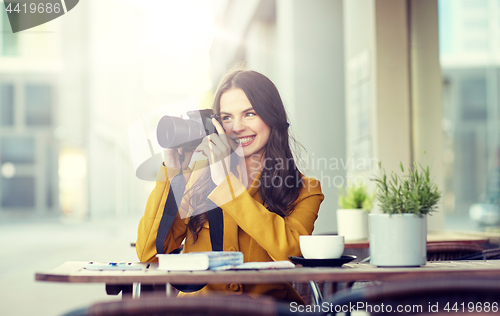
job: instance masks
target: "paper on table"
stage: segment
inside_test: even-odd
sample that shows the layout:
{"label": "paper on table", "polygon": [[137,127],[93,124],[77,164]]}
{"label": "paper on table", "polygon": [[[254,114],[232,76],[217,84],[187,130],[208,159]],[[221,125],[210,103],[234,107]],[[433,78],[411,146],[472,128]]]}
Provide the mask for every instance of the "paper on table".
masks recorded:
{"label": "paper on table", "polygon": [[144,264],[127,262],[91,262],[87,264],[82,268],[89,270],[121,270],[119,271],[126,270],[141,270],[145,268]]}
{"label": "paper on table", "polygon": [[293,268],[296,266],[289,261],[272,261],[268,262],[248,262],[238,265],[227,265],[211,269],[214,270],[250,270],[273,269],[286,269]]}

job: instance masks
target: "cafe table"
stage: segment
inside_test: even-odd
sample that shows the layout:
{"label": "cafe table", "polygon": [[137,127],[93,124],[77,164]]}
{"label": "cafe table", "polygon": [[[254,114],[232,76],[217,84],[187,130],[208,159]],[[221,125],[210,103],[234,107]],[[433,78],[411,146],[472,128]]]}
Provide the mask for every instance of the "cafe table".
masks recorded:
{"label": "cafe table", "polygon": [[84,267],[90,262],[82,261],[69,261],[50,271],[36,273],[36,281],[70,283],[104,283],[108,287],[129,285],[131,295],[132,283],[151,284],[159,284],[174,283],[178,284],[231,283],[263,283],[320,281],[329,282],[376,281],[384,281],[403,280],[409,278],[469,276],[494,277],[500,277],[500,260],[475,260],[473,261],[431,261],[420,267],[393,267],[389,268],[377,267],[367,263],[348,263],[340,267],[303,267],[299,266],[289,269],[208,271],[190,271],[184,272],[158,270],[158,263],[132,263],[136,266],[140,266],[140,270],[89,270]]}

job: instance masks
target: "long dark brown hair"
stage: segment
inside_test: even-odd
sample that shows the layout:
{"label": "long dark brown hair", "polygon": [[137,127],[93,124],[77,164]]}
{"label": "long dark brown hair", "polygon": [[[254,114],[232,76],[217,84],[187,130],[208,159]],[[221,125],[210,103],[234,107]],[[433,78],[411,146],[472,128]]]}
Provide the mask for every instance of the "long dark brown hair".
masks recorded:
{"label": "long dark brown hair", "polygon": [[[303,186],[301,174],[296,166],[290,146],[289,125],[286,112],[280,95],[274,83],[265,76],[255,71],[243,70],[238,70],[230,73],[223,79],[217,90],[212,108],[216,114],[220,114],[220,101],[223,94],[232,89],[240,89],[244,91],[253,108],[257,114],[270,128],[270,135],[264,151],[264,164],[261,174],[259,191],[264,205],[269,211],[284,217],[292,212],[300,191]],[[192,234],[195,243],[204,223],[208,219],[206,201],[210,181],[208,167],[207,172],[206,176],[200,177],[191,189],[190,206],[194,208],[195,216],[191,217],[188,223],[188,228]],[[236,170],[232,167],[233,173]]]}

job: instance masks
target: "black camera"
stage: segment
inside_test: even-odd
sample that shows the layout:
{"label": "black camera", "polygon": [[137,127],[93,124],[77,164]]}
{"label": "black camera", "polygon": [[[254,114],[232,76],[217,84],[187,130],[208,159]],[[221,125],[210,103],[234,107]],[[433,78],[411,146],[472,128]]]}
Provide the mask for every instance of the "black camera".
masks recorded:
{"label": "black camera", "polygon": [[216,118],[222,127],[222,122],[219,116],[213,113],[213,111],[209,109],[202,110],[188,111],[186,115],[190,118],[186,120],[179,117],[169,116],[162,117],[159,122],[157,128],[157,139],[161,147],[166,148],[183,148],[186,150],[193,150],[202,142],[203,137],[218,132],[212,122],[212,118]]}

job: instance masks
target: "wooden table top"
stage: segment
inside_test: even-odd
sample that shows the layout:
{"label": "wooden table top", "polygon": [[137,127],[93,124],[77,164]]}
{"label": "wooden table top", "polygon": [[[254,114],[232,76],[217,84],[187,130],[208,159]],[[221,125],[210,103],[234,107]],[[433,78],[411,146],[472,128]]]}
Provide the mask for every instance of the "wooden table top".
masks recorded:
{"label": "wooden table top", "polygon": [[68,261],[50,272],[36,273],[36,280],[54,282],[123,284],[140,283],[151,284],[174,283],[183,284],[216,283],[226,283],[230,282],[243,283],[263,283],[320,281],[343,282],[361,280],[367,281],[374,280],[385,281],[417,277],[460,276],[458,275],[500,277],[500,260],[485,261],[478,260],[474,261],[441,261],[429,262],[421,267],[391,268],[380,268],[367,263],[351,263],[345,264],[341,267],[320,267],[314,268],[298,267],[291,269],[269,270],[208,271],[178,272],[173,272],[158,270],[158,263],[136,263],[143,266],[142,270],[111,271],[107,270],[99,271],[83,269],[88,262],[76,261]]}

